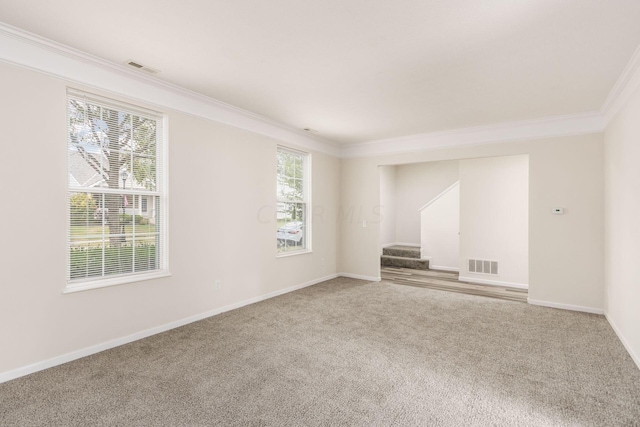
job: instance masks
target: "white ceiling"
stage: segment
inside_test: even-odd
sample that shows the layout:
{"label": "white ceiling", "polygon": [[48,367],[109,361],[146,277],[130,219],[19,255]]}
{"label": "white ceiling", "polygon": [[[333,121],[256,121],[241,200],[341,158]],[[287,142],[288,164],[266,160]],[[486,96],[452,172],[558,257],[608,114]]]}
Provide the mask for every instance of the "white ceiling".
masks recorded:
{"label": "white ceiling", "polygon": [[0,0],[0,21],[120,64],[130,59],[161,71],[156,77],[298,128],[312,127],[324,138],[345,144],[475,126],[595,111],[600,109],[613,86],[640,43],[640,1],[636,0],[395,0],[233,0],[113,0],[98,2],[82,0]]}

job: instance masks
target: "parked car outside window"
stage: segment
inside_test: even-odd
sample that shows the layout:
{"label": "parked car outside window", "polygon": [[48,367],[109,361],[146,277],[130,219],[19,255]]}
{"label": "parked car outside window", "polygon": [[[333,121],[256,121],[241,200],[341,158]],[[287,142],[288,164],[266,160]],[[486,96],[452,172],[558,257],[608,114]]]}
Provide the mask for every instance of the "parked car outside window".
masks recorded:
{"label": "parked car outside window", "polygon": [[298,245],[302,244],[304,234],[303,227],[304,225],[302,221],[295,221],[286,223],[281,227],[277,231],[278,244],[285,243],[289,245],[293,244]]}

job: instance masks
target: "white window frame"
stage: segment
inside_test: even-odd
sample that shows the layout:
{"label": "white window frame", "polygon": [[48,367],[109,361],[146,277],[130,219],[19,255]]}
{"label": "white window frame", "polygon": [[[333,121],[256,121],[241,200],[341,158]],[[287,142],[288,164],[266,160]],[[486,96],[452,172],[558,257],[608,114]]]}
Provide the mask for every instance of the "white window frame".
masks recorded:
{"label": "white window frame", "polygon": [[[276,168],[276,203],[299,203],[305,205],[304,237],[305,247],[300,249],[283,252],[279,252],[276,246],[276,258],[286,257],[310,253],[312,252],[312,208],[311,179],[312,175],[311,170],[311,166],[312,162],[311,153],[302,151],[279,145],[277,147],[276,156],[281,152],[289,153],[297,156],[301,156],[303,160],[303,199],[294,201],[281,199],[277,193],[278,172]],[[277,229],[277,220],[276,227]]]}
{"label": "white window frame", "polygon": [[[160,241],[164,243],[157,248],[159,252],[158,258],[159,268],[154,270],[136,273],[128,273],[110,276],[102,276],[80,279],[71,279],[70,264],[70,237],[71,217],[70,206],[67,201],[66,226],[67,243],[66,248],[66,287],[62,290],[64,294],[119,285],[170,276],[169,262],[168,171],[168,119],[166,114],[125,102],[119,101],[71,88],[67,88],[67,99],[65,105],[67,109],[65,130],[67,134],[65,141],[65,149],[69,157],[68,125],[69,121],[68,105],[71,99],[79,99],[83,101],[109,107],[121,111],[157,120],[158,125],[156,131],[159,136],[160,141],[156,141],[156,172],[156,191],[152,194],[158,198],[158,204],[157,213],[160,219],[158,230]],[[74,186],[69,178],[71,165],[67,162],[67,195],[77,192],[101,192],[95,188]],[[117,189],[118,194],[130,194],[133,201],[137,198],[139,193],[124,189]],[[107,188],[105,193],[114,191]]]}

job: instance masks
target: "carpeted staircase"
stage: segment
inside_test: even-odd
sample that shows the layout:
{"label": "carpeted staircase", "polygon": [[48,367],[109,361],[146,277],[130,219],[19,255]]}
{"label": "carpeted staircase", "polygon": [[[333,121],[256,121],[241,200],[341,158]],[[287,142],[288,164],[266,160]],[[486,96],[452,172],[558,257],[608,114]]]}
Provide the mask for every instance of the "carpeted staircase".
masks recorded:
{"label": "carpeted staircase", "polygon": [[383,254],[381,257],[381,266],[407,268],[419,270],[429,270],[429,260],[423,259],[420,258],[420,248],[408,246],[393,246],[389,247],[383,248]]}

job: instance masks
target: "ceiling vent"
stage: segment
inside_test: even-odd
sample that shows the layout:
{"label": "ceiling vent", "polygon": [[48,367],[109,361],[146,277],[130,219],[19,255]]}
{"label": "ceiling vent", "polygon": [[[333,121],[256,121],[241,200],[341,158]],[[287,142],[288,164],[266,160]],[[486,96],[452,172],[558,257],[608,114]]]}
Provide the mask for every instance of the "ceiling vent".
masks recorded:
{"label": "ceiling vent", "polygon": [[147,72],[151,74],[157,74],[159,71],[150,67],[144,65],[132,60],[130,60],[125,62],[125,66],[126,65],[133,68]]}

